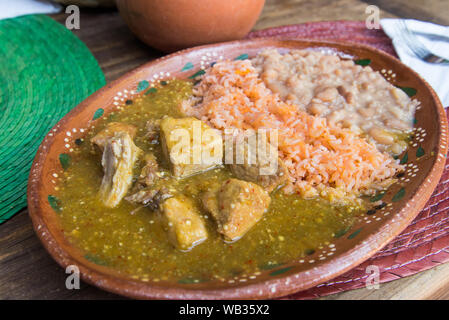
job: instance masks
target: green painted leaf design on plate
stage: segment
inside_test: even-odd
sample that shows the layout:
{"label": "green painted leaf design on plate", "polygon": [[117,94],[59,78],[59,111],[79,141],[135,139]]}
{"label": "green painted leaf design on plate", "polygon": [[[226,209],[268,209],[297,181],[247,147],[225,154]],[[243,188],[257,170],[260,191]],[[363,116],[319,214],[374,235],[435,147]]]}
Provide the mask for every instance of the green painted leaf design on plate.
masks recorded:
{"label": "green painted leaf design on plate", "polygon": [[414,97],[412,96],[416,95],[417,91],[416,89],[409,87],[400,87],[399,85],[398,89],[399,88],[406,93],[409,97]]}
{"label": "green painted leaf design on plate", "polygon": [[143,80],[139,82],[137,88],[137,92],[141,92],[145,90],[149,87],[149,82],[147,80]]}
{"label": "green painted leaf design on plate", "polygon": [[153,87],[149,89],[145,92],[145,95],[149,95],[149,94],[157,92],[157,89]]}
{"label": "green painted leaf design on plate", "polygon": [[189,62],[187,62],[181,70],[181,72],[183,72],[193,69],[194,66],[193,63]]}
{"label": "green painted leaf design on plate", "polygon": [[370,202],[376,202],[380,200],[384,197],[385,193],[385,191],[382,191],[380,192],[374,196],[370,198]]}
{"label": "green painted leaf design on plate", "polygon": [[193,74],[194,75],[189,76],[189,79],[195,79],[195,78],[204,74],[205,74],[205,70],[201,70],[203,69],[200,70]]}
{"label": "green painted leaf design on plate", "polygon": [[392,201],[395,202],[396,202],[400,200],[404,197],[406,192],[405,193],[405,188],[402,188],[393,196]]}
{"label": "green painted leaf design on plate", "polygon": [[352,239],[356,237],[361,231],[363,228],[360,228],[358,229],[352,233],[348,236],[348,239]]}
{"label": "green painted leaf design on plate", "polygon": [[92,119],[95,120],[96,120],[102,116],[103,116],[104,112],[104,109],[100,108],[96,110],[94,114]]}
{"label": "green painted leaf design on plate", "polygon": [[416,156],[417,158],[422,157],[425,153],[424,149],[420,146],[420,148],[419,146],[416,152]]}
{"label": "green painted leaf design on plate", "polygon": [[400,164],[406,164],[408,160],[408,153],[406,152],[402,158],[401,157]]}
{"label": "green painted leaf design on plate", "polygon": [[93,263],[97,264],[98,265],[105,266],[108,264],[105,261],[98,257],[92,254],[86,254],[84,257],[84,258]]}
{"label": "green painted leaf design on plate", "polygon": [[355,60],[354,63],[358,65],[365,66],[369,65],[371,62],[371,60],[369,59],[358,59],[360,60]]}
{"label": "green painted leaf design on plate", "polygon": [[350,228],[343,228],[345,229],[341,229],[335,233],[334,238],[339,238],[343,236],[348,232]]}
{"label": "green painted leaf design on plate", "polygon": [[294,267],[286,267],[284,268],[283,268],[273,271],[268,275],[273,276],[274,276],[282,274],[292,269]]}
{"label": "green painted leaf design on plate", "polygon": [[70,164],[71,158],[68,154],[63,153],[59,155],[59,160],[63,169],[66,170],[69,168]]}
{"label": "green painted leaf design on plate", "polygon": [[248,54],[244,53],[246,54],[242,54],[236,57],[234,60],[243,60],[248,59],[249,55],[248,57]]}
{"label": "green painted leaf design on plate", "polygon": [[58,213],[62,211],[61,206],[60,200],[56,197],[52,195],[49,195],[48,198],[49,205],[51,206],[54,211]]}

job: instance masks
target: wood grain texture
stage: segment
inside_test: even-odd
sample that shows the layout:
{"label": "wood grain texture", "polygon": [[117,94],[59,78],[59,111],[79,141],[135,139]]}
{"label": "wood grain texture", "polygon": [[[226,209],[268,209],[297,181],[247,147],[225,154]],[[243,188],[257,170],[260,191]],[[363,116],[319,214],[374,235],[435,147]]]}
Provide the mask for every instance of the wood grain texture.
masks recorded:
{"label": "wood grain texture", "polygon": [[[66,273],[50,257],[34,234],[26,209],[0,226],[0,299],[112,299],[122,298],[82,283],[80,290],[66,290],[65,285]],[[356,0],[267,0],[267,3],[254,29],[261,29],[269,27],[313,21],[346,19],[351,20],[363,20],[365,16],[364,11],[368,4],[375,4],[381,8],[381,18],[391,17],[414,18],[426,20],[445,25],[449,25],[449,7],[446,0],[373,0],[362,1]],[[81,29],[74,32],[89,48],[99,62],[108,82],[146,62],[163,54],[142,44],[128,29],[116,11],[81,10]],[[331,296],[323,299],[449,299],[449,265],[446,264],[412,276],[381,285],[379,290],[360,289]],[[54,15],[56,21],[65,22],[66,14]]]}

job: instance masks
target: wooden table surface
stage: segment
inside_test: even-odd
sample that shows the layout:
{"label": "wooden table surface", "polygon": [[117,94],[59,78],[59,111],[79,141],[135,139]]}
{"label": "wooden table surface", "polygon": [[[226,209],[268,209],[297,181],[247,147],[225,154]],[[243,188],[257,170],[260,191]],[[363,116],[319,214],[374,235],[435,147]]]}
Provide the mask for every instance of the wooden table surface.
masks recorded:
{"label": "wooden table surface", "polygon": [[[66,273],[52,259],[43,248],[34,233],[26,209],[0,226],[0,299],[121,299],[119,297],[83,283],[80,290],[66,290],[65,285]],[[372,3],[380,8],[380,18],[392,17],[411,18],[429,21],[449,26],[449,5],[447,0],[314,0],[267,0],[264,10],[256,25],[255,30],[289,24],[294,24],[312,21],[335,20],[365,20],[365,8]],[[81,10],[81,28],[75,32],[94,54],[106,76],[108,82],[144,63],[163,54],[151,49],[140,42],[131,34],[115,10]],[[381,285],[379,290],[360,289],[330,296],[322,299],[449,299],[449,264],[445,264],[419,274]],[[66,15],[61,14],[53,16],[59,22],[65,21]]]}

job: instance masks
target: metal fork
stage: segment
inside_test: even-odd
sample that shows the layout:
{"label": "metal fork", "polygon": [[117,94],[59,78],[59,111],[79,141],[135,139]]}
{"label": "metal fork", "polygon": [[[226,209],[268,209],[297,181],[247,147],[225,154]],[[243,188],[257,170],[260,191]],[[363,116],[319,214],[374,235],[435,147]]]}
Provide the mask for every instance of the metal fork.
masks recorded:
{"label": "metal fork", "polygon": [[407,45],[410,50],[414,55],[420,59],[430,63],[440,64],[443,63],[449,63],[447,59],[437,56],[428,50],[419,40],[407,26],[404,21],[400,21],[401,35],[402,38]]}

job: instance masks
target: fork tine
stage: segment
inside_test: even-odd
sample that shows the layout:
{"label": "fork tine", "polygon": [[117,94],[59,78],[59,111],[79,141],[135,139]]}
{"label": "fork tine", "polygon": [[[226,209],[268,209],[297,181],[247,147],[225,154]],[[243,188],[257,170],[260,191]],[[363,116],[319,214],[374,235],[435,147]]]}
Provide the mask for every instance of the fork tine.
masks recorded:
{"label": "fork tine", "polygon": [[403,39],[407,46],[410,51],[416,56],[421,59],[422,59],[430,54],[430,53],[416,38],[411,31],[407,26],[405,22],[405,21],[400,20],[399,23],[402,30],[401,34],[401,38]]}
{"label": "fork tine", "polygon": [[413,55],[422,60],[431,63],[442,63],[446,64],[449,63],[446,59],[439,57],[434,54],[426,47],[408,27],[404,20],[400,20],[398,23],[399,31],[398,37],[407,45],[407,50],[409,50]]}
{"label": "fork tine", "polygon": [[414,44],[405,32],[401,36],[402,39],[406,45],[408,50],[414,55],[419,57],[422,55],[416,50],[415,49]]}
{"label": "fork tine", "polygon": [[426,47],[422,45],[422,43],[413,35],[409,29],[407,29],[406,32],[408,38],[412,49],[417,53],[419,57],[423,57],[429,54],[430,53]]}

